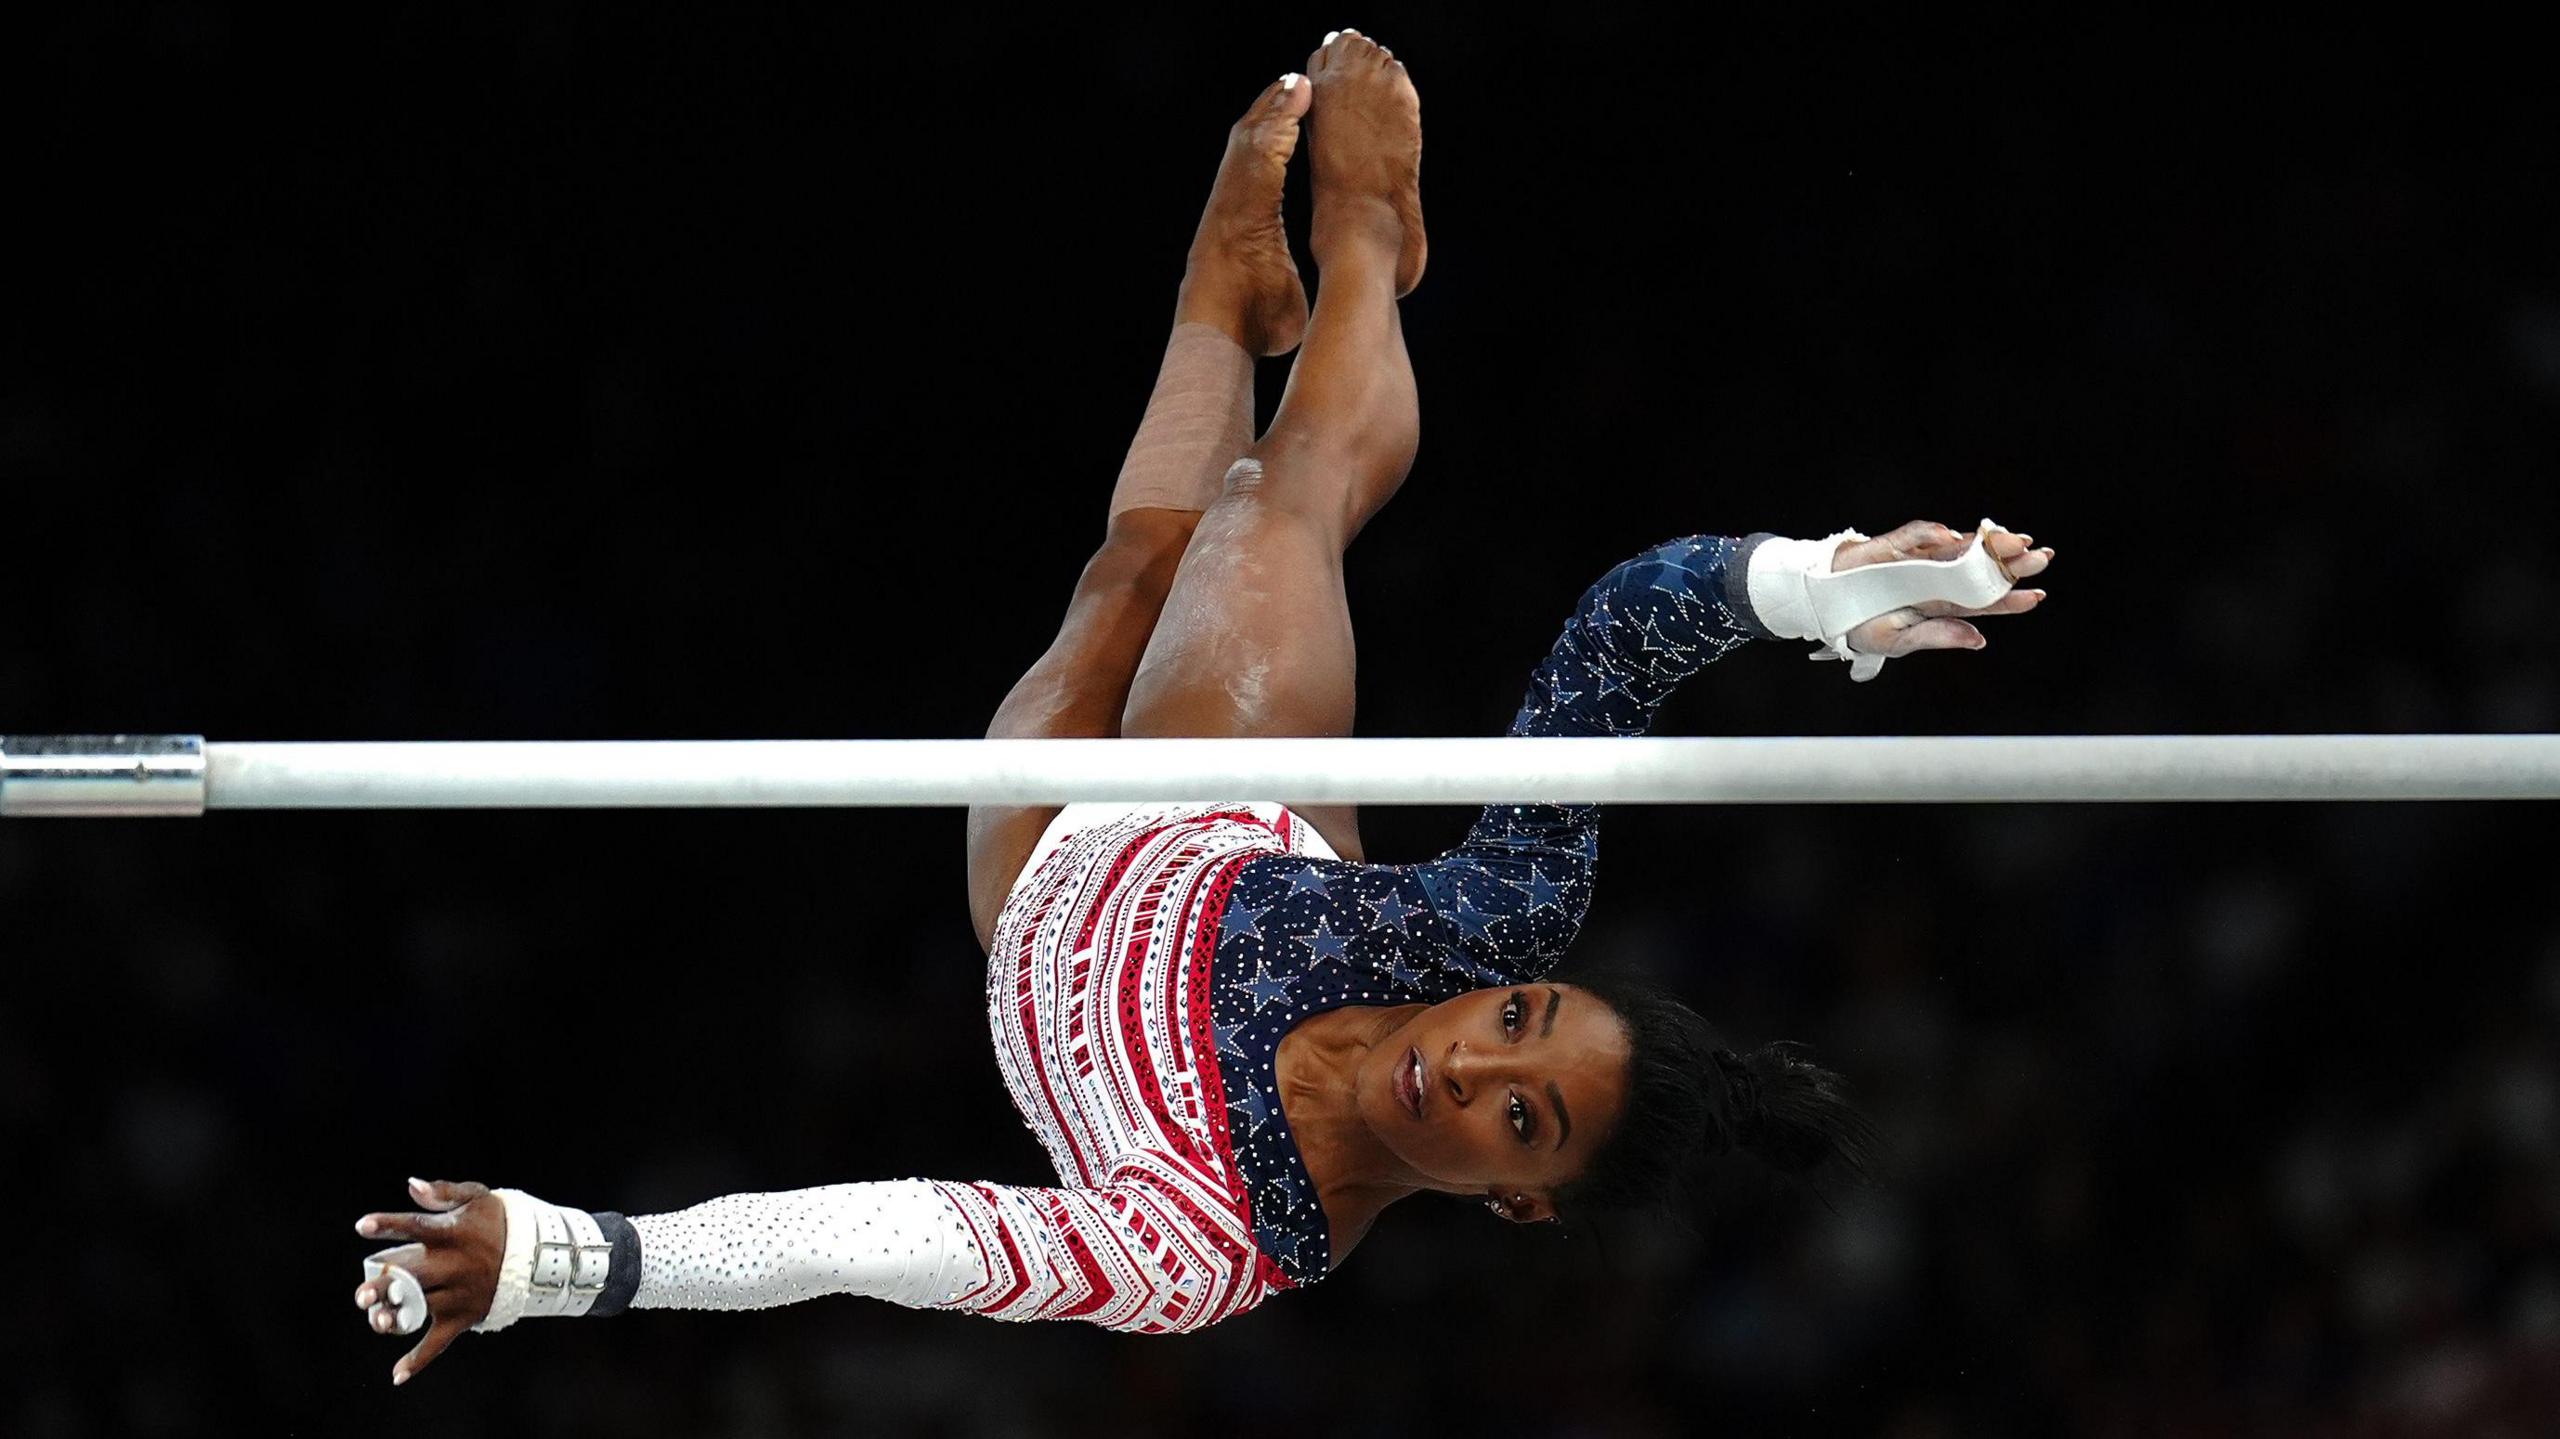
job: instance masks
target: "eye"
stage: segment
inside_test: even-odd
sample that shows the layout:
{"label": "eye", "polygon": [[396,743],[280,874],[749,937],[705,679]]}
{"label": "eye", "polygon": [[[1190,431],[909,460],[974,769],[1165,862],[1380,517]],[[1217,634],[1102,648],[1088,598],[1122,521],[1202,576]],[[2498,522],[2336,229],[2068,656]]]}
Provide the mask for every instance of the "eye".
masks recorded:
{"label": "eye", "polygon": [[1501,1022],[1506,1033],[1518,1030],[1525,1016],[1522,997],[1516,993],[1506,1000],[1501,1009]]}
{"label": "eye", "polygon": [[1515,1093],[1509,1100],[1509,1110],[1513,1120],[1515,1130],[1523,1140],[1529,1139],[1531,1131],[1529,1110]]}

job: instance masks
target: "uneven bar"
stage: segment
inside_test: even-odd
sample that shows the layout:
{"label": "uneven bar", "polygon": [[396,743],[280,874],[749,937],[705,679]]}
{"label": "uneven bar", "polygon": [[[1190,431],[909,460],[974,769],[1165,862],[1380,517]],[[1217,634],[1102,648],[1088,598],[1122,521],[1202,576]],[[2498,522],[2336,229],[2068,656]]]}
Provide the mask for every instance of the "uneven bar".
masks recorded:
{"label": "uneven bar", "polygon": [[[1275,799],[1290,803],[1469,804],[1527,801],[1714,804],[2324,801],[2560,798],[2560,735],[2117,736],[1929,737],[666,741],[201,744],[194,736],[0,737],[0,814],[189,813],[215,809],[631,808],[1033,805],[1074,802]],[[201,806],[183,773],[193,744],[202,748]]]}

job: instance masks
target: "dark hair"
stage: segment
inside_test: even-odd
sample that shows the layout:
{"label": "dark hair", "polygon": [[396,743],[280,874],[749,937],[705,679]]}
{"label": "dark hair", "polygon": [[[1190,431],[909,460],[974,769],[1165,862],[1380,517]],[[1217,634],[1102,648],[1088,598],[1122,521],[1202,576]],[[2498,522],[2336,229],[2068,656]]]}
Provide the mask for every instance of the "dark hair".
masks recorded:
{"label": "dark hair", "polygon": [[1701,1160],[1740,1150],[1789,1175],[1838,1175],[1856,1185],[1873,1182],[1882,1141],[1871,1122],[1847,1101],[1842,1077],[1809,1061],[1798,1043],[1777,1040],[1743,1055],[1728,1049],[1705,1019],[1652,985],[1631,976],[1603,973],[1569,980],[1609,1005],[1626,1026],[1631,1051],[1625,1104],[1616,1128],[1581,1176],[1559,1190],[1559,1206],[1619,1208],[1673,1198]]}

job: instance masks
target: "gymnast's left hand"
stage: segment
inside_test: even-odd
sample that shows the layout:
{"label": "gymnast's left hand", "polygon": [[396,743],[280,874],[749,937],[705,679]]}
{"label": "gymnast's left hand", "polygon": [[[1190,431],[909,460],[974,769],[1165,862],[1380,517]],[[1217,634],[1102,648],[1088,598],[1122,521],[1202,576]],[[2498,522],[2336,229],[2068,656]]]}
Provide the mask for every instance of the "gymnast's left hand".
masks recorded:
{"label": "gymnast's left hand", "polygon": [[[423,1338],[393,1366],[393,1383],[404,1383],[439,1355],[460,1333],[487,1316],[494,1300],[506,1236],[505,1202],[479,1183],[411,1180],[408,1191],[424,1212],[375,1212],[357,1221],[357,1232],[367,1238],[399,1238],[410,1242],[375,1256],[410,1273],[424,1291],[429,1314]],[[378,1278],[369,1278],[355,1290],[355,1301],[376,1333],[399,1333],[389,1269]]]}
{"label": "gymnast's left hand", "polygon": [[[2045,597],[2044,589],[2015,588],[1984,608],[1963,608],[1946,601],[1931,601],[1882,614],[1847,632],[1850,649],[1891,658],[1931,649],[1982,649],[1986,641],[1971,619],[1988,616],[2023,614],[2037,607]],[[1934,522],[1915,520],[1873,540],[1843,542],[1833,554],[1834,573],[1868,565],[1908,559],[1947,560],[1961,556],[1978,538],[1975,530],[1958,531]],[[2014,533],[1996,526],[1979,535],[2013,580],[2022,581],[2041,573],[2054,559],[2053,547],[2034,548],[2032,535]]]}

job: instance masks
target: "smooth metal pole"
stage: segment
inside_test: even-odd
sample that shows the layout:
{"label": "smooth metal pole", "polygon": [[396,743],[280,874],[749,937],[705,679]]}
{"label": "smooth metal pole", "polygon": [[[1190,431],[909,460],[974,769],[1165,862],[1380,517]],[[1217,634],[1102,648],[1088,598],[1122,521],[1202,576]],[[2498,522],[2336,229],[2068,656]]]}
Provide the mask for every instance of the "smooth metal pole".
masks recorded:
{"label": "smooth metal pole", "polygon": [[[2560,735],[2330,735],[1931,737],[682,741],[211,744],[188,737],[8,739],[0,812],[60,814],[196,813],[198,809],[307,809],[915,806],[1132,801],[1278,799],[1289,803],[1462,804],[1541,801],[1631,803],[1918,803],[2560,799]],[[144,754],[117,746],[200,748],[201,782],[164,772],[160,749]]]}

